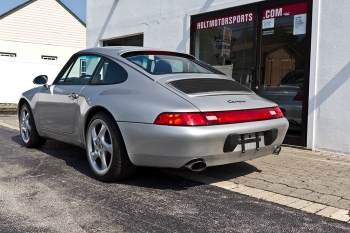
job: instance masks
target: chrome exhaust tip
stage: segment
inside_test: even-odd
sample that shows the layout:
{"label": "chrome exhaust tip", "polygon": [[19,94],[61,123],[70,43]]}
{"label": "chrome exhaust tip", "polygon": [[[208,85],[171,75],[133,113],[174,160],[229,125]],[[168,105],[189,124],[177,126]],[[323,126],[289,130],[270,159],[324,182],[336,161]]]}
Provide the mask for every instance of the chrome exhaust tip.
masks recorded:
{"label": "chrome exhaust tip", "polygon": [[279,154],[281,150],[281,146],[274,146],[273,154],[279,155]]}
{"label": "chrome exhaust tip", "polygon": [[185,167],[192,171],[197,172],[203,171],[206,167],[206,164],[203,159],[196,159],[194,160],[193,160],[185,164],[184,167]]}

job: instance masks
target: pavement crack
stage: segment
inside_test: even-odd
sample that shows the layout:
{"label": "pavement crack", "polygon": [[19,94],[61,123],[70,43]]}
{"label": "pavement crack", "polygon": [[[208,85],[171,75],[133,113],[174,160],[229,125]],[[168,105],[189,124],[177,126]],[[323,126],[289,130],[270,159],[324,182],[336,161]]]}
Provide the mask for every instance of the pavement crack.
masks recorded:
{"label": "pavement crack", "polygon": [[39,169],[43,162],[44,162],[45,158],[44,158],[42,159],[41,160],[38,166],[29,174],[24,178],[26,178],[33,177],[37,177],[32,175]]}

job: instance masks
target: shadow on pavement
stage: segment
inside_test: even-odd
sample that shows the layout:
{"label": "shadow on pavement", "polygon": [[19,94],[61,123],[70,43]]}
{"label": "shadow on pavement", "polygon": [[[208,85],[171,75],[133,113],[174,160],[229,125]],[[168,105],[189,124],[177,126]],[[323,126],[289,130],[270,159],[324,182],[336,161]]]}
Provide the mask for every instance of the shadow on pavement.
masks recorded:
{"label": "shadow on pavement", "polygon": [[[113,183],[156,189],[185,190],[191,187],[202,185],[202,183],[188,180],[172,175],[163,173],[158,168],[139,167],[137,172],[133,177]],[[32,150],[36,150],[58,159],[65,161],[65,164],[71,167],[82,174],[102,185],[109,182],[104,182],[97,179],[90,168],[89,164],[87,160],[85,150],[81,148],[64,143],[52,140],[47,140],[44,146],[40,148],[30,149]],[[11,137],[12,141],[16,143],[26,150],[19,134],[15,136]],[[42,169],[49,170],[50,168],[50,175],[55,175],[58,171],[63,169],[47,167]],[[48,166],[53,166],[54,162],[53,162]]]}
{"label": "shadow on pavement", "polygon": [[207,169],[202,172],[204,175],[208,175],[225,180],[235,179],[236,178],[250,174],[255,172],[260,173],[261,171],[254,166],[246,162],[238,162],[240,163],[236,163],[224,165],[213,167]]}

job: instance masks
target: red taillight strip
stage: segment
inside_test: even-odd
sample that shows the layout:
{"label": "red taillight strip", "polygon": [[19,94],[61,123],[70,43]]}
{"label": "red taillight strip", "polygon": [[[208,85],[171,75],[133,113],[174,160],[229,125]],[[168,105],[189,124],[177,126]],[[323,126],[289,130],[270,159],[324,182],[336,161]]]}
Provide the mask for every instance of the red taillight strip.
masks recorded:
{"label": "red taillight strip", "polygon": [[207,123],[203,117],[201,113],[163,113],[159,115],[158,116],[155,121],[154,124],[167,125],[189,126],[202,125],[207,125]]}
{"label": "red taillight strip", "polygon": [[192,113],[163,113],[159,115],[154,122],[154,124],[167,125],[190,126],[216,125],[223,124],[243,123],[244,122],[259,121],[280,118],[284,117],[282,111],[277,107],[272,108],[256,109],[242,110],[230,111],[214,112]]}

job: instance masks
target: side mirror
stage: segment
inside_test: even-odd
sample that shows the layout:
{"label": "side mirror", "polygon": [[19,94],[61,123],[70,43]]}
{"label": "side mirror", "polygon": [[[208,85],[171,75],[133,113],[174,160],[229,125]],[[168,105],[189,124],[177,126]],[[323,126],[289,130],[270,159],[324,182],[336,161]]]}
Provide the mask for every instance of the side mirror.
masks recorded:
{"label": "side mirror", "polygon": [[41,75],[37,76],[35,79],[34,77],[33,83],[39,85],[46,85],[48,81],[48,77],[45,75]]}

